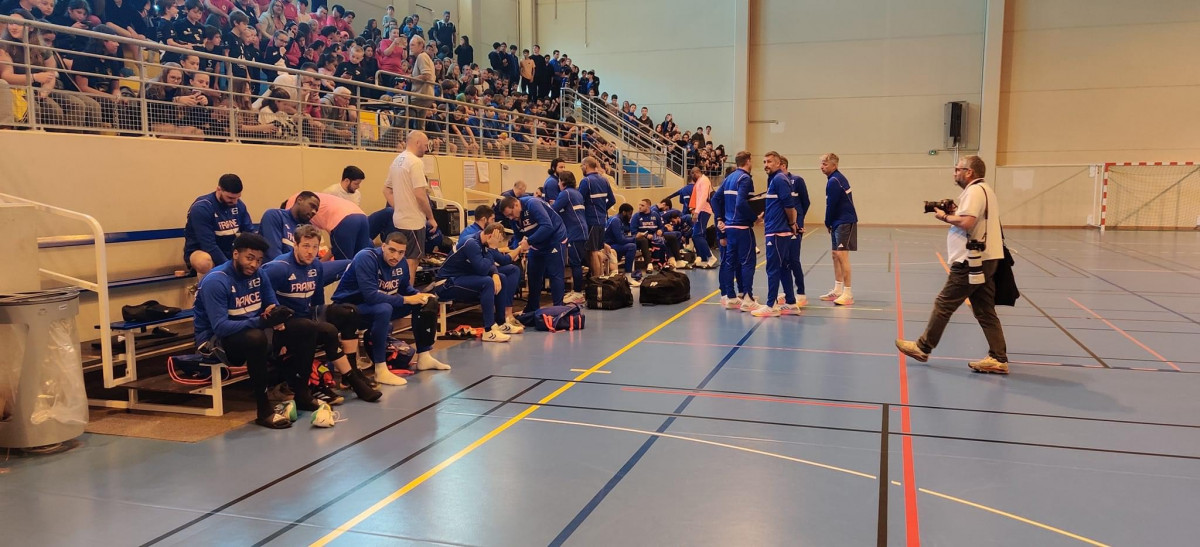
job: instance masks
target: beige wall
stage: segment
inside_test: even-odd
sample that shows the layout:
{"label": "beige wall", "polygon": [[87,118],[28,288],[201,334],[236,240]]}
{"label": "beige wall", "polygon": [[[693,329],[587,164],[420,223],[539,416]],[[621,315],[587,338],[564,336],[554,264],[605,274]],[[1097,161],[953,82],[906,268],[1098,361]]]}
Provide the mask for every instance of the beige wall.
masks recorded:
{"label": "beige wall", "polygon": [[715,138],[719,143],[733,134],[733,86],[730,75],[734,51],[733,0],[648,1],[636,0],[539,0],[537,19],[538,39],[544,51],[560,50],[568,54],[581,69],[595,70],[601,81],[601,91],[615,92],[622,98],[646,107],[657,124],[670,112],[683,130],[712,124]]}
{"label": "beige wall", "polygon": [[1150,2],[1131,2],[1120,0],[1012,0],[1005,26],[1006,48],[1001,103],[1000,162],[1011,164],[1081,162],[1178,161],[1200,159],[1200,40],[1200,2],[1189,0],[1154,0]]}
{"label": "beige wall", "polygon": [[491,44],[495,42],[502,42],[510,44],[518,44],[520,48],[527,48],[533,44],[521,44],[519,11],[517,0],[481,0],[481,19],[479,23],[479,29],[474,32],[479,35],[471,37],[476,62],[482,67],[488,67],[487,55],[492,51]]}

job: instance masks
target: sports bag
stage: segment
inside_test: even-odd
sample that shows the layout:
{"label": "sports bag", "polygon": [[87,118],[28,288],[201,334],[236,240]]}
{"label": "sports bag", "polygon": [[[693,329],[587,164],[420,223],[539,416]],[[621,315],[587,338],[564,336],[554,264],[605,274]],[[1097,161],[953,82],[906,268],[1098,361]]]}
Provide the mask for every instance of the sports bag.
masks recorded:
{"label": "sports bag", "polygon": [[684,302],[690,299],[690,279],[684,274],[671,270],[663,270],[645,276],[641,281],[639,302],[644,305],[666,305]]}
{"label": "sports bag", "polygon": [[626,276],[618,274],[613,276],[601,277],[593,277],[589,279],[585,288],[586,305],[588,309],[614,310],[633,306],[634,300]]}
{"label": "sports bag", "polygon": [[584,316],[579,306],[574,303],[562,306],[547,306],[534,311],[520,314],[517,318],[522,324],[540,331],[554,332],[580,330],[584,328]]}

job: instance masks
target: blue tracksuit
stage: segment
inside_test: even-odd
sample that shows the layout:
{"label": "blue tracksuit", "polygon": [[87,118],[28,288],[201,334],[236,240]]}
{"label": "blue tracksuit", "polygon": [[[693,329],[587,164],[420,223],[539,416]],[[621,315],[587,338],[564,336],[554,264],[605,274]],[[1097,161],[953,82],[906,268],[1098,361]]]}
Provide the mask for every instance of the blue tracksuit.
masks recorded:
{"label": "blue tracksuit", "polygon": [[289,209],[279,208],[265,211],[260,221],[260,233],[268,242],[268,250],[265,256],[266,260],[272,260],[284,254],[294,250],[295,243],[293,235],[295,228],[302,223],[293,217]]}
{"label": "blue tracksuit", "polygon": [[198,250],[208,253],[212,258],[214,266],[222,264],[231,258],[233,243],[239,233],[252,232],[253,221],[244,203],[240,199],[234,207],[227,207],[218,201],[215,192],[198,197],[188,210],[185,228],[184,260],[186,265],[191,254]]}
{"label": "blue tracksuit", "polygon": [[477,222],[469,225],[462,230],[455,245],[455,251],[459,250],[465,244],[467,240],[474,239],[478,241],[482,233],[483,229]]}
{"label": "blue tracksuit", "polygon": [[755,252],[754,238],[751,229],[755,220],[755,216],[749,204],[749,199],[754,190],[752,178],[746,170],[739,168],[727,176],[715,192],[711,201],[715,218],[724,222],[726,243],[722,251],[722,257],[719,277],[722,294],[730,298],[736,298],[740,294],[752,296]]}
{"label": "blue tracksuit", "polygon": [[585,254],[585,250],[588,233],[588,226],[584,217],[586,209],[585,198],[575,188],[564,188],[553,201],[552,207],[562,218],[567,234],[568,243],[567,247],[568,261],[572,269],[573,281],[573,290],[580,291],[584,288],[585,281],[583,276],[582,259]]}
{"label": "blue tracksuit", "polygon": [[686,214],[690,212],[689,204],[691,195],[694,189],[694,183],[689,182],[675,192],[667,196],[665,199],[670,199],[675,197],[679,198],[681,205],[681,209],[684,214]]}
{"label": "blue tracksuit", "polygon": [[197,346],[213,338],[223,338],[251,328],[264,328],[260,315],[266,307],[277,303],[271,284],[261,270],[248,277],[238,272],[232,262],[226,262],[210,271],[201,282],[195,303],[194,327],[195,331],[194,338]]}
{"label": "blue tracksuit", "polygon": [[[797,223],[800,229],[804,229],[804,219],[809,209],[811,204],[807,188],[804,179],[794,174],[789,174],[789,178],[792,184],[792,191],[793,203],[797,209]],[[792,242],[794,247],[789,254],[791,261],[791,269],[794,281],[796,295],[805,295],[804,271],[801,262],[801,251],[803,234],[798,234]]]}
{"label": "blue tracksuit", "polygon": [[606,178],[597,172],[583,177],[579,185],[579,191],[585,200],[585,219],[589,228],[595,226],[606,227],[608,222],[608,209],[617,203],[612,190]]}
{"label": "blue tracksuit", "polygon": [[368,220],[368,237],[373,240],[378,237],[380,241],[384,241],[391,232],[398,231],[393,222],[394,210],[391,206],[385,206],[384,208],[369,215]]}
{"label": "blue tracksuit", "polygon": [[315,260],[305,267],[298,263],[292,251],[262,265],[262,271],[266,276],[275,292],[275,297],[279,304],[292,309],[296,318],[316,319],[318,311],[325,303],[325,286],[337,280],[349,264],[350,260],[337,260],[326,262]]}
{"label": "blue tracksuit", "polygon": [[794,246],[792,241],[799,238],[793,231],[787,213],[795,208],[792,198],[792,185],[790,179],[780,171],[775,171],[769,175],[768,187],[765,197],[764,225],[766,252],[766,268],[768,279],[768,293],[766,305],[775,306],[780,284],[782,283],[786,302],[795,305],[795,296],[792,275],[790,271],[793,261],[790,254]]}
{"label": "blue tracksuit", "polygon": [[619,215],[609,219],[605,232],[605,243],[612,247],[617,254],[624,257],[626,272],[630,274],[635,272],[636,255],[638,250],[635,237],[631,233],[630,224],[626,223]]}
{"label": "blue tracksuit", "polygon": [[564,270],[566,231],[562,218],[542,199],[531,196],[519,197],[522,205],[521,215],[517,223],[518,240],[522,237],[528,239],[530,247],[527,257],[527,272],[530,292],[530,296],[524,311],[529,312],[534,311],[540,307],[540,298],[545,279],[549,278],[554,305],[562,306],[565,289]]}
{"label": "blue tracksuit", "polygon": [[[378,364],[386,361],[387,339],[391,332],[391,321],[411,314],[416,315],[421,307],[403,303],[403,297],[418,294],[417,290],[410,285],[407,261],[402,259],[393,267],[388,265],[384,259],[382,248],[371,247],[358,252],[350,262],[332,298],[335,303],[355,304],[361,324],[367,327],[372,362]],[[415,332],[418,354],[432,350],[434,335],[432,327],[428,332]],[[414,316],[414,331],[418,322]]]}
{"label": "blue tracksuit", "polygon": [[[485,328],[505,322],[504,310],[512,306],[513,297],[519,284],[520,269],[513,265],[509,256],[494,249],[484,247],[478,238],[466,238],[458,250],[450,255],[437,273],[438,278],[446,279],[446,283],[439,289],[438,296],[442,301],[480,302]],[[495,283],[492,277],[493,273],[501,277],[501,287],[499,293],[495,293]]]}
{"label": "blue tracksuit", "polygon": [[552,175],[545,180],[542,188],[543,192],[543,198],[548,202],[553,203],[557,198],[560,192],[559,183],[559,179]]}
{"label": "blue tracksuit", "polygon": [[826,191],[827,205],[825,220],[825,225],[831,229],[843,224],[857,223],[858,221],[849,183],[840,171],[835,171],[828,176]]}

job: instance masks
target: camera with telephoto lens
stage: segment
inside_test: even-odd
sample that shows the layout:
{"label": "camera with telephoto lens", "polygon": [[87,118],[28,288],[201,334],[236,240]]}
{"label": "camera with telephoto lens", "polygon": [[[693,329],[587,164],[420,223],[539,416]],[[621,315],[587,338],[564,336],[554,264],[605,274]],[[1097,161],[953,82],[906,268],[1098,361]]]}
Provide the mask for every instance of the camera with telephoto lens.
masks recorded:
{"label": "camera with telephoto lens", "polygon": [[936,208],[949,213],[955,209],[956,205],[953,199],[946,199],[938,201],[924,201],[924,213],[934,213]]}
{"label": "camera with telephoto lens", "polygon": [[978,285],[985,283],[983,268],[982,252],[986,249],[986,243],[975,240],[971,240],[966,243],[967,254],[968,274],[969,284]]}

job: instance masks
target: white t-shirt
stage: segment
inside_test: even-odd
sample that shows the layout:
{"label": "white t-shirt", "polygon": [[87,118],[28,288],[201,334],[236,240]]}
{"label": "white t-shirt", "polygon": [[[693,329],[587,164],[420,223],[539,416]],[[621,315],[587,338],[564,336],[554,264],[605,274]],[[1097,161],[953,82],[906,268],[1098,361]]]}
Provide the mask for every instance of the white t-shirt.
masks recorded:
{"label": "white t-shirt", "polygon": [[406,150],[397,156],[390,166],[384,187],[391,191],[393,196],[394,211],[393,222],[396,228],[406,230],[420,230],[426,226],[426,219],[413,192],[418,188],[426,188],[427,193],[429,187],[424,170],[423,160]]}
{"label": "white t-shirt", "polygon": [[344,190],[340,182],[331,185],[323,190],[322,192],[343,198],[352,202],[361,207],[362,192],[358,191],[351,193]]}
{"label": "white t-shirt", "polygon": [[[1001,233],[999,204],[994,192],[982,179],[977,179],[979,183],[973,183],[964,188],[956,200],[959,209],[953,214],[965,216],[974,216],[977,220],[975,225],[969,233],[961,228],[954,226],[950,227],[947,237],[947,247],[948,263],[953,264],[967,260],[966,243],[970,240],[984,240],[986,235],[986,248],[982,254],[983,260],[995,260],[1003,258],[1003,243]],[[985,206],[987,210],[987,218],[985,223]]]}

